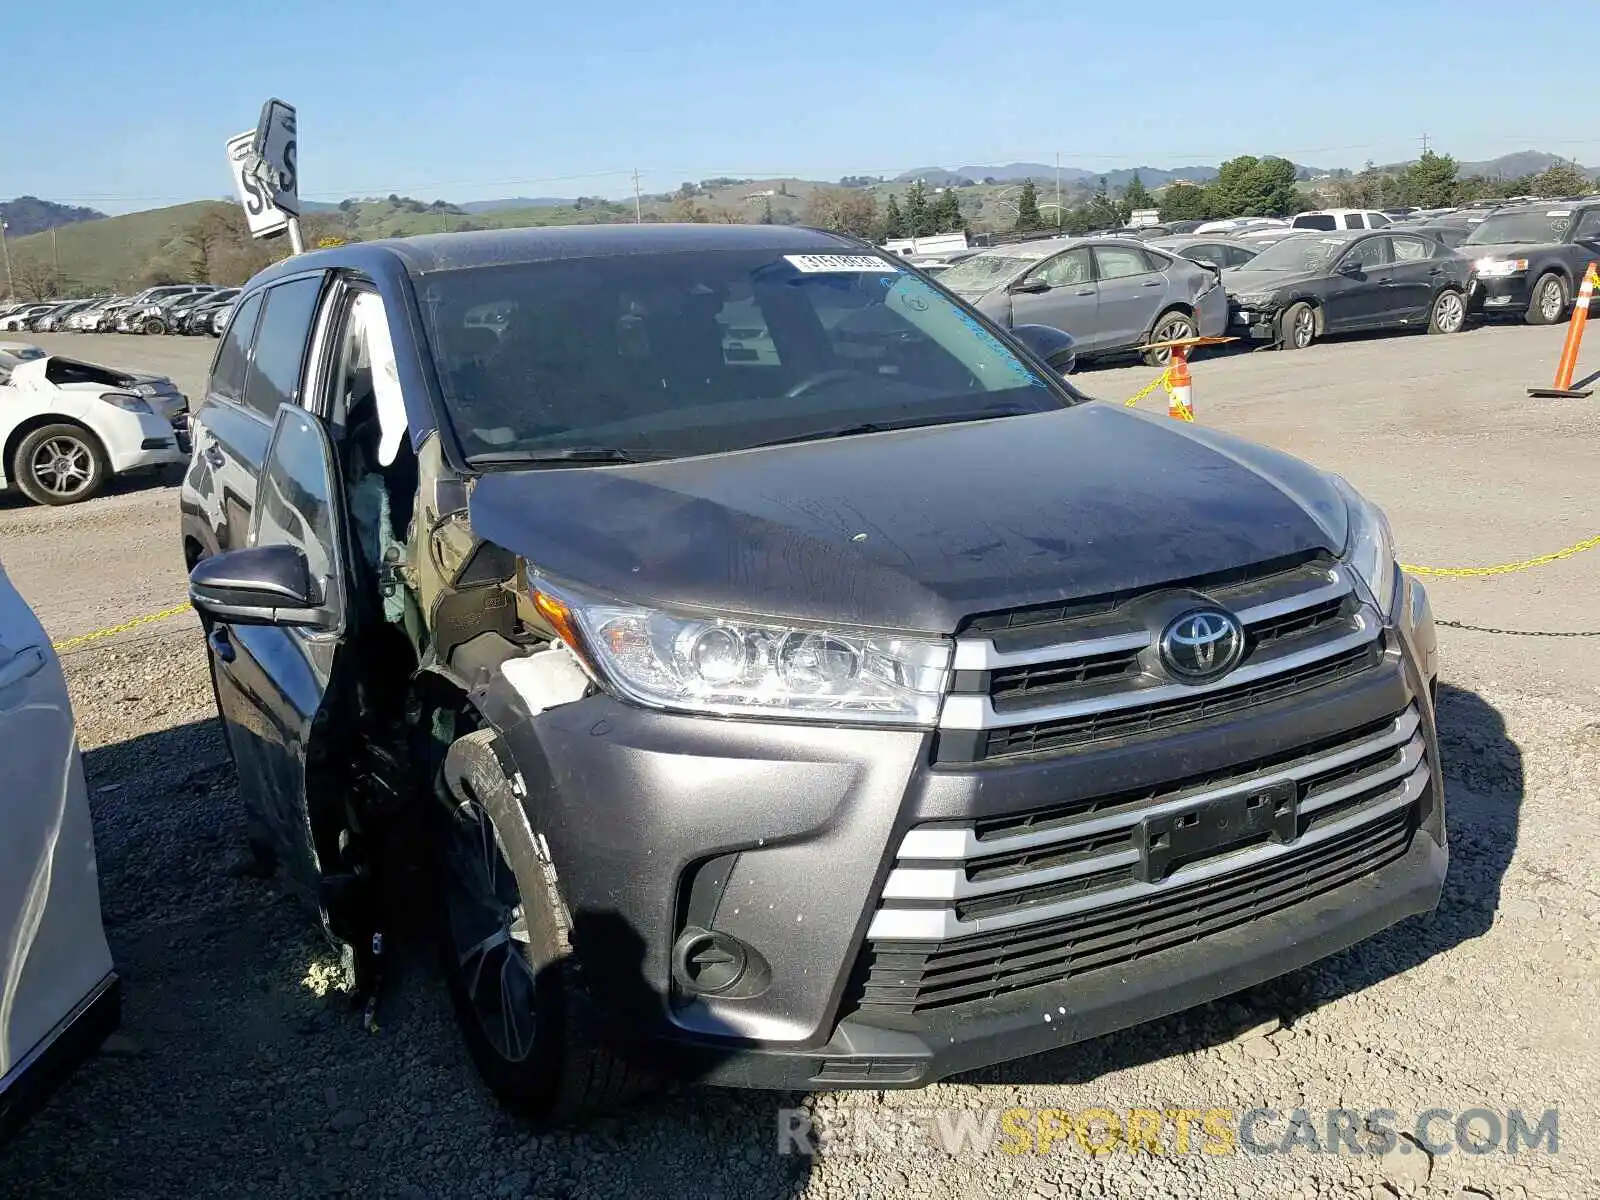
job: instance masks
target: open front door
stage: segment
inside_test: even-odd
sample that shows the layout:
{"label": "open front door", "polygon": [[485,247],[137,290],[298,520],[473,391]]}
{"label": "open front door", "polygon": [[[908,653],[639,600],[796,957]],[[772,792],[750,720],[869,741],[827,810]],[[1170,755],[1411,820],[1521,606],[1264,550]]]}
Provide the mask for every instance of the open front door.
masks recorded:
{"label": "open front door", "polygon": [[[290,547],[304,555],[308,583],[321,616],[316,624],[259,623],[259,616],[234,622],[213,613],[205,621],[220,710],[238,770],[241,795],[255,839],[264,842],[278,858],[285,884],[297,891],[328,927],[329,877],[339,873],[337,831],[345,826],[341,815],[315,812],[316,796],[328,804],[324,789],[307,786],[318,767],[314,754],[328,755],[324,724],[336,664],[346,644],[350,609],[342,498],[332,445],[322,421],[302,408],[286,403],[279,411],[258,484],[248,543],[250,548]],[[213,571],[231,557],[223,554],[209,564]]]}

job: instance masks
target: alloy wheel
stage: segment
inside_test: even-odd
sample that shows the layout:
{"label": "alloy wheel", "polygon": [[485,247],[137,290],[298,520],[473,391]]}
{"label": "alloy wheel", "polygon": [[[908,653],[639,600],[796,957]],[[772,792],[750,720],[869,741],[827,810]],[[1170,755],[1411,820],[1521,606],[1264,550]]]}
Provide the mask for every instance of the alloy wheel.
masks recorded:
{"label": "alloy wheel", "polygon": [[529,928],[514,875],[505,860],[488,813],[475,799],[461,799],[452,813],[444,864],[449,876],[446,897],[446,916],[454,958],[472,1014],[495,1052],[509,1062],[524,1062],[534,1050],[536,1027],[536,978],[524,948],[530,943]]}
{"label": "alloy wheel", "polygon": [[1541,291],[1539,301],[1541,314],[1547,322],[1553,323],[1559,318],[1562,306],[1562,288],[1559,280],[1553,278],[1546,281]]}
{"label": "alloy wheel", "polygon": [[1301,349],[1309,347],[1314,339],[1315,329],[1315,315],[1310,309],[1304,309],[1297,314],[1292,331],[1292,336],[1295,347]]}
{"label": "alloy wheel", "polygon": [[92,451],[84,442],[65,436],[56,436],[42,443],[35,449],[30,464],[31,471],[39,486],[58,497],[70,498],[88,489],[94,478],[94,464]]}
{"label": "alloy wheel", "polygon": [[[1195,331],[1191,323],[1186,317],[1174,316],[1161,323],[1152,336],[1151,341],[1156,343],[1181,340],[1195,336]],[[1159,361],[1159,365],[1166,365],[1171,359],[1170,347],[1155,351],[1155,356]]]}
{"label": "alloy wheel", "polygon": [[1435,316],[1435,324],[1442,333],[1454,333],[1462,327],[1465,315],[1465,305],[1463,299],[1455,292],[1444,292],[1436,303]]}

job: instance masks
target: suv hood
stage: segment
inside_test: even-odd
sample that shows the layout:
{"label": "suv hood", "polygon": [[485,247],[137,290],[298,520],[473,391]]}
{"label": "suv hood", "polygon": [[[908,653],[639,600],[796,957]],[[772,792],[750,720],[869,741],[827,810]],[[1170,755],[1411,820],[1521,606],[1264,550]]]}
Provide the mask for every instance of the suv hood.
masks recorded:
{"label": "suv hood", "polygon": [[971,614],[1153,587],[1318,549],[1339,552],[1346,537],[1346,507],[1324,475],[1288,456],[1223,435],[1092,403],[1050,413],[822,441],[651,464],[490,472],[475,481],[468,516],[477,535],[513,551],[552,576],[608,595],[649,605],[946,633]]}
{"label": "suv hood", "polygon": [[1470,260],[1486,257],[1507,258],[1520,258],[1558,248],[1562,243],[1546,243],[1462,244],[1456,247],[1457,253]]}

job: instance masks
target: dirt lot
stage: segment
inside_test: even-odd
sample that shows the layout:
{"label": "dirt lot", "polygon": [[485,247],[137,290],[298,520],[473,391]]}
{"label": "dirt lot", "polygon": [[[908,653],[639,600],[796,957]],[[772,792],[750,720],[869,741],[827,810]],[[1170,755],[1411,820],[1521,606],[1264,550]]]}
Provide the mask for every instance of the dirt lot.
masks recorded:
{"label": "dirt lot", "polygon": [[[192,617],[182,615],[68,648],[64,655],[89,771],[108,933],[128,986],[124,1031],[0,1157],[0,1196],[751,1196],[1453,1197],[1600,1196],[1600,1047],[1590,1017],[1599,1001],[1600,870],[1591,851],[1600,780],[1600,637],[1518,637],[1443,628],[1441,706],[1453,864],[1440,911],[1264,989],[1154,1024],[915,1093],[860,1093],[816,1099],[696,1090],[578,1134],[535,1135],[497,1111],[474,1081],[423,953],[407,948],[375,1035],[325,991],[327,954],[276,886],[231,872],[240,815]],[[1523,388],[1548,381],[1562,331],[1493,327],[1450,338],[1359,339],[1292,354],[1242,354],[1201,361],[1194,370],[1199,421],[1276,445],[1345,475],[1388,510],[1406,563],[1462,567],[1525,559],[1600,533],[1600,429],[1594,401],[1529,402]],[[1050,1155],[1004,1153],[998,1146],[918,1157],[869,1141],[865,1153],[808,1158],[778,1154],[777,1110],[806,1101],[836,1125],[851,1115],[1043,1107],[1395,1110],[1402,1131],[1425,1109],[1560,1110],[1558,1152],[1446,1147],[1431,1155],[1403,1139],[1384,1157],[1312,1152],[1092,1156],[1065,1142]],[[182,602],[174,488],[131,484],[78,509],[40,510],[0,497],[0,559],[56,638],[68,639]],[[1483,579],[1428,581],[1438,617],[1468,624],[1550,632],[1596,631],[1597,550],[1529,571]],[[86,358],[171,373],[195,393],[214,344],[207,339],[40,338]],[[1151,378],[1148,368],[1085,371],[1077,381],[1093,394],[1119,400]],[[1283,1142],[1286,1118],[1262,1125],[1257,1141]]]}

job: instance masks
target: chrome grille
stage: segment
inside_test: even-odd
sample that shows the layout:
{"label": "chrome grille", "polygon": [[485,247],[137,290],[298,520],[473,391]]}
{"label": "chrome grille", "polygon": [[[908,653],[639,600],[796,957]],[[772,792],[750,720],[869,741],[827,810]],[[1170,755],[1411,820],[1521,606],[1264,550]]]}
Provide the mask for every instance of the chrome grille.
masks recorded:
{"label": "chrome grille", "polygon": [[[1058,606],[1030,614],[977,618],[957,639],[953,661],[953,686],[942,707],[935,754],[940,763],[968,763],[1016,755],[1059,753],[1112,737],[1138,736],[1276,701],[1374,667],[1385,650],[1379,614],[1362,603],[1348,568],[1323,557],[1263,575],[1200,588],[1178,588],[1076,607]],[[1156,646],[1164,623],[1184,608],[1210,603],[1233,611],[1244,628],[1247,648],[1236,667],[1218,680],[1200,683],[1177,681],[1162,668]]]}
{"label": "chrome grille", "polygon": [[[1420,713],[1414,705],[1388,719],[1270,759],[1240,764],[1229,770],[1146,789],[988,821],[914,828],[903,837],[868,933],[871,940],[938,941],[1022,926],[1141,899],[1169,888],[1223,876],[1339,836],[1388,815],[1414,808],[1431,780]],[[1283,819],[1250,827],[1246,836],[1190,857],[1163,858],[1160,875],[1151,876],[1151,831],[1217,803],[1259,804],[1279,805]]]}

